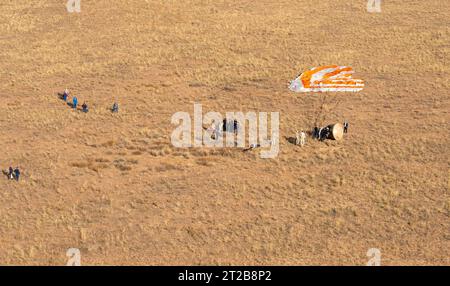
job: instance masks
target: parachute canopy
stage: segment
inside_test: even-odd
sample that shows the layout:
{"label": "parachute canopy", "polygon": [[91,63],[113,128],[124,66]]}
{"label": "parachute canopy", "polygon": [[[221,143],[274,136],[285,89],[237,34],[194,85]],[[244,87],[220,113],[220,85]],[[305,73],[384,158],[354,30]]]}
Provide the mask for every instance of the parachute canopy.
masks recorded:
{"label": "parachute canopy", "polygon": [[325,66],[315,67],[305,72],[304,72],[290,83],[289,89],[295,92],[356,92],[361,91],[364,87],[364,80],[353,78],[352,75],[354,72],[352,68],[348,66],[328,65],[330,66]]}

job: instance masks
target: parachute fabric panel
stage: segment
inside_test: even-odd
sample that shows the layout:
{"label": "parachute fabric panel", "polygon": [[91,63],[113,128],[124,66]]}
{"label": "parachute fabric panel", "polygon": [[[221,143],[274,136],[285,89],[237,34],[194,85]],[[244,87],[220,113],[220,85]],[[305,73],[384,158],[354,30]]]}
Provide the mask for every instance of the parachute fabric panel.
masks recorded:
{"label": "parachute fabric panel", "polygon": [[315,67],[303,73],[290,83],[289,89],[295,92],[356,92],[361,91],[364,87],[364,81],[361,79],[352,78],[354,72],[351,67],[347,66],[330,65],[326,66]]}

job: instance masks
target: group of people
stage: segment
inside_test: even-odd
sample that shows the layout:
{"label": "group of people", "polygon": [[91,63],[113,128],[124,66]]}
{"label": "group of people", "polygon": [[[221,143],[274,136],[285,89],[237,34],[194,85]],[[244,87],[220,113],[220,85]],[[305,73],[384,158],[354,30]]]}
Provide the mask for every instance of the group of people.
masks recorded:
{"label": "group of people", "polygon": [[227,120],[225,117],[223,120],[223,131],[226,132],[232,132],[236,134],[238,133],[238,131],[239,125],[238,120],[234,119],[235,120]]}
{"label": "group of people", "polygon": [[[3,171],[7,176],[9,180],[14,180],[19,181],[20,175],[21,173],[19,167],[14,168],[10,167],[9,167],[8,171]],[[70,93],[68,89],[66,88],[63,93],[61,97],[65,102],[68,102],[68,98]],[[71,106],[77,111],[78,101],[77,97],[73,96]],[[114,113],[118,113],[119,111],[119,106],[117,102],[115,102],[112,107],[111,111]],[[84,102],[81,107],[83,112],[87,113],[89,110],[88,106],[86,102]]]}
{"label": "group of people", "polygon": [[[331,130],[330,126],[325,126],[327,127],[320,128],[316,126],[316,128],[315,126],[312,133],[312,137],[320,141],[324,141],[325,139],[329,138],[331,134]],[[349,123],[346,119],[343,124],[343,132],[346,133],[348,132]]]}
{"label": "group of people", "polygon": [[[73,96],[71,105],[74,110],[77,110],[78,102],[78,98],[75,96]],[[68,89],[66,88],[63,93],[62,95],[62,99],[66,102],[68,102],[68,98],[70,93]],[[118,113],[119,111],[119,107],[117,102],[114,102],[114,103],[111,110],[114,113]],[[87,113],[89,112],[89,108],[86,102],[83,102],[82,106],[82,112]]]}
{"label": "group of people", "polygon": [[313,132],[313,138],[314,138],[320,141],[324,141],[326,139],[330,136],[331,131],[329,126],[327,126],[322,128],[316,127],[314,127]]}
{"label": "group of people", "polygon": [[[327,127],[320,128],[316,126],[312,131],[312,137],[320,141],[324,141],[326,139],[330,137],[332,131],[331,130],[330,126],[325,126]],[[303,130],[301,131],[296,131],[295,144],[301,146],[302,148],[305,144],[306,138],[306,134]],[[347,120],[345,120],[343,124],[343,131],[344,133],[348,133],[349,124]]]}
{"label": "group of people", "polygon": [[10,166],[8,171],[7,174],[9,180],[14,180],[19,181],[20,175],[21,174],[19,169],[18,167],[14,168],[14,169]]}
{"label": "group of people", "polygon": [[[78,104],[78,98],[75,96],[73,96],[72,99],[72,103],[71,105],[74,110],[77,110]],[[66,103],[67,101],[70,93],[67,88],[66,88],[63,93],[62,98]],[[82,112],[87,113],[89,110],[88,106],[86,102],[83,102],[82,107]]]}
{"label": "group of people", "polygon": [[224,118],[220,129],[220,126],[216,126],[214,123],[205,130],[211,134],[211,138],[215,140],[223,132],[232,132],[235,134],[237,134],[239,130],[239,124],[238,120],[234,119],[235,120],[228,120]]}

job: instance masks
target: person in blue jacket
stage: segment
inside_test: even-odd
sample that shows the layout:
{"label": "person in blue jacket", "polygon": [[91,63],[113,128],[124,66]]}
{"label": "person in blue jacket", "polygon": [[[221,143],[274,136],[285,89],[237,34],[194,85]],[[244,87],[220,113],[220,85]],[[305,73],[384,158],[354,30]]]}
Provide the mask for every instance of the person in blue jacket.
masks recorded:
{"label": "person in blue jacket", "polygon": [[19,181],[20,173],[20,171],[18,167],[17,166],[14,170],[14,174],[16,181]]}
{"label": "person in blue jacket", "polygon": [[76,109],[77,109],[78,100],[77,97],[73,97],[73,108]]}

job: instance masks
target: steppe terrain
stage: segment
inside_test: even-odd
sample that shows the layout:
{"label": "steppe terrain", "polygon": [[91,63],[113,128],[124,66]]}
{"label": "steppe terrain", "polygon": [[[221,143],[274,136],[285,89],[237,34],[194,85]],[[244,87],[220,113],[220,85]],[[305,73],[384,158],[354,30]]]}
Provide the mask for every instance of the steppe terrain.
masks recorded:
{"label": "steppe terrain", "polygon": [[[366,265],[368,248],[380,248],[383,265],[450,265],[449,125],[450,117],[450,3],[446,0],[383,0],[381,13],[367,13],[365,0],[183,0],[110,0],[81,1],[81,13],[67,13],[64,0],[1,0],[0,8],[0,169],[19,166],[23,176],[18,183],[0,176],[0,265],[65,265],[67,248],[80,248],[82,265]],[[247,152],[234,148],[174,148],[169,140],[172,132],[171,116],[178,111],[193,112],[193,102],[202,103],[204,111],[280,112],[280,154],[274,159],[261,159],[257,150]],[[330,64],[349,65],[366,81],[366,88],[358,93],[329,94],[339,103],[330,110],[324,123],[350,121],[349,133],[343,141],[318,142],[308,139],[304,149],[287,141],[299,129],[312,127],[320,99],[317,95],[292,93],[286,86],[297,74],[314,66]],[[56,95],[67,87],[82,102],[86,100],[92,110],[86,114],[72,110]],[[112,114],[109,109],[115,100],[120,103],[120,114]]]}

